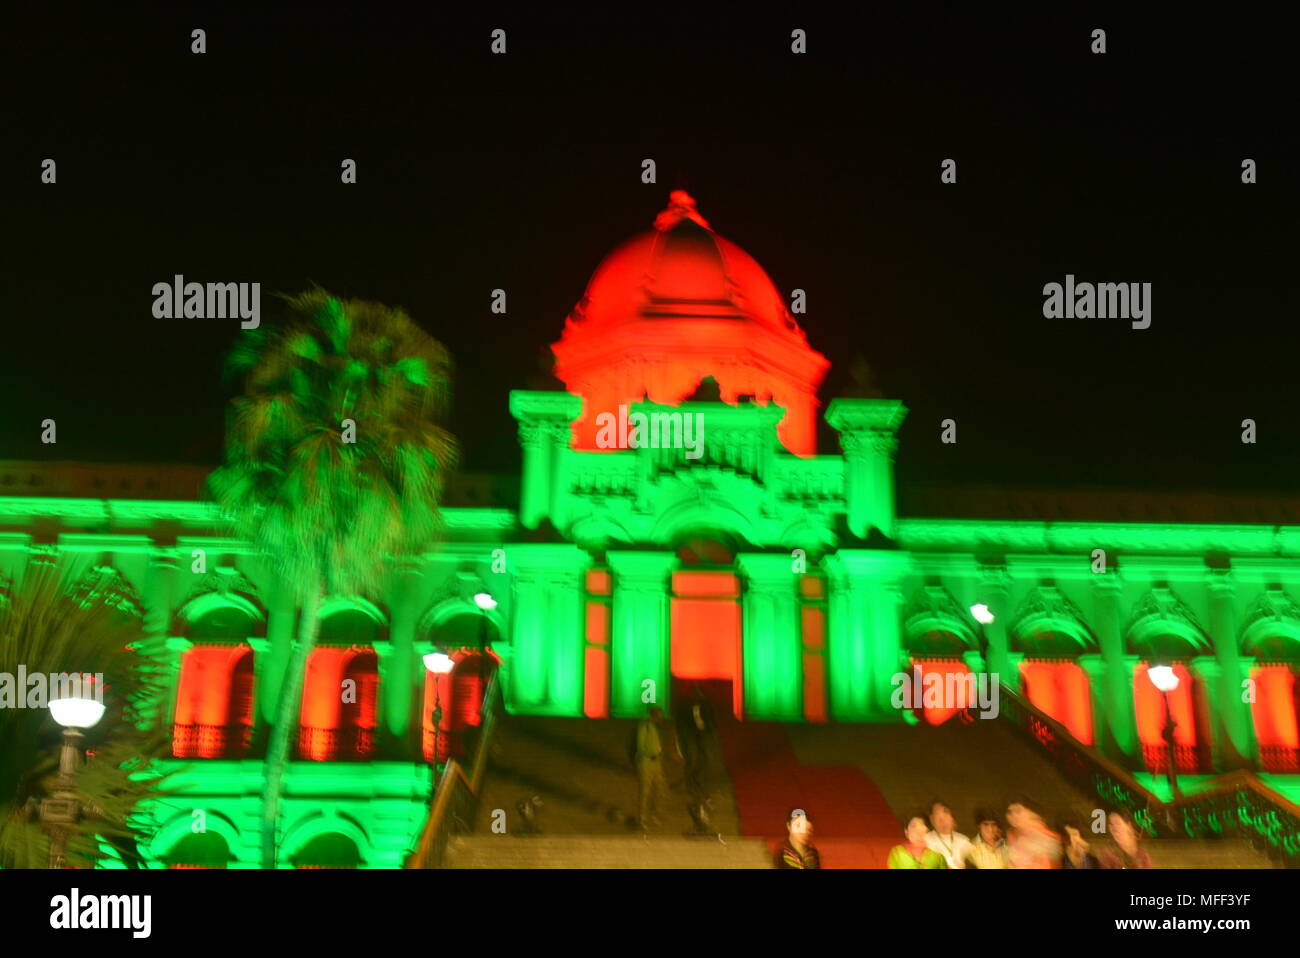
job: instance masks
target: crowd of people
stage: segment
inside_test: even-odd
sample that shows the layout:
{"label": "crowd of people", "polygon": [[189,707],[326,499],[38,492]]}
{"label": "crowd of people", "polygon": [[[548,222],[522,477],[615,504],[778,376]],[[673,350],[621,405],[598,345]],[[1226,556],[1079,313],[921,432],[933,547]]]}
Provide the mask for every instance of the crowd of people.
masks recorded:
{"label": "crowd of people", "polygon": [[[1065,815],[1051,828],[1035,805],[1025,798],[1008,804],[1004,819],[988,808],[974,811],[975,839],[957,830],[955,818],[948,804],[936,800],[928,813],[908,816],[902,824],[904,841],[890,849],[884,867],[891,869],[1152,869],[1150,856],[1140,843],[1140,833],[1127,811],[1111,811],[1106,819],[1110,842],[1096,849],[1084,836],[1087,831],[1078,819]],[[813,842],[814,827],[808,813],[798,808],[787,817],[787,840],[777,857],[778,868],[813,869],[821,868],[820,856]]]}

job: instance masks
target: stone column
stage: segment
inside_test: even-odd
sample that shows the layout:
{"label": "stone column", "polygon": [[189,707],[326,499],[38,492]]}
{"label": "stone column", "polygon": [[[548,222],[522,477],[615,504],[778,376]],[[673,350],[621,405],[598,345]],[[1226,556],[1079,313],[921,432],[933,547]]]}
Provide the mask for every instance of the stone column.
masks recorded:
{"label": "stone column", "polygon": [[[1233,753],[1232,744],[1225,733],[1222,694],[1223,684],[1223,667],[1213,655],[1195,656],[1187,662],[1188,669],[1202,689],[1206,711],[1208,742],[1200,741],[1201,729],[1197,729],[1199,747],[1208,746],[1211,770],[1220,770],[1234,766],[1229,756]],[[1193,695],[1194,715],[1198,704],[1197,696]]]}
{"label": "stone column", "polygon": [[584,629],[582,575],[590,560],[584,551],[569,543],[544,544],[515,544],[508,547],[508,567],[512,582],[510,667],[505,690],[508,709],[522,714],[583,715]]}
{"label": "stone column", "polygon": [[894,533],[895,507],[893,458],[897,445],[896,433],[908,410],[898,400],[837,398],[830,403],[826,415],[827,422],[838,430],[845,457],[845,499],[848,527],[855,537],[865,540],[874,527],[890,539]]}
{"label": "stone column", "polygon": [[785,554],[739,554],[737,558],[738,567],[744,577],[742,661],[744,717],[762,720],[798,720],[802,718],[802,650],[797,585],[791,557]]}
{"label": "stone column", "polygon": [[164,727],[173,722],[181,660],[188,642],[181,647],[165,640],[171,636],[178,562],[172,550],[158,549],[150,553],[143,596],[144,610],[143,632],[150,640],[161,643],[166,652],[164,702],[142,703],[139,726],[143,729],[153,725]]}
{"label": "stone column", "polygon": [[1012,581],[1004,566],[997,565],[983,566],[980,573],[978,592],[980,601],[988,607],[994,619],[990,623],[981,625],[987,648],[985,654],[988,669],[998,682],[1018,692],[1021,687],[1018,663],[1012,663],[1009,636],[1010,619],[1012,612],[1009,600]]}
{"label": "stone column", "polygon": [[582,411],[582,397],[564,392],[528,391],[516,390],[510,393],[510,411],[519,423],[519,432],[523,456],[520,521],[525,528],[534,529],[547,519],[558,526],[562,523],[562,509],[565,492],[566,453],[572,434],[572,423]]}
{"label": "stone column", "polygon": [[1106,733],[1104,737],[1098,735],[1097,743],[1104,755],[1130,768],[1141,767],[1141,746],[1135,721],[1133,679],[1138,657],[1128,654],[1121,617],[1121,581],[1115,572],[1094,574],[1094,613],[1092,617],[1093,630],[1098,639],[1103,667],[1104,694],[1101,698],[1104,704]]}
{"label": "stone column", "polygon": [[425,672],[415,650],[416,630],[418,626],[420,587],[423,572],[420,563],[415,561],[402,561],[392,567],[395,583],[390,613],[389,640],[385,654],[379,655],[382,726],[387,751],[400,750],[408,735],[413,711],[413,695]]}
{"label": "stone column", "polygon": [[1235,584],[1229,570],[1209,569],[1209,629],[1214,646],[1214,656],[1218,666],[1218,674],[1212,684],[1206,679],[1206,700],[1212,714],[1212,732],[1215,742],[1215,770],[1221,770],[1252,767],[1258,760],[1258,748],[1249,704],[1243,701],[1243,681],[1249,677],[1244,669],[1238,641],[1238,626]]}
{"label": "stone column", "polygon": [[828,636],[828,658],[830,712],[837,721],[901,721],[903,716],[892,707],[893,676],[902,669],[904,662],[899,618],[902,595],[897,583],[907,569],[908,557],[903,553],[879,550],[840,550],[823,561],[830,581]]}
{"label": "stone column", "polygon": [[613,574],[611,649],[611,716],[627,718],[644,716],[651,700],[666,708],[670,687],[670,574],[678,562],[674,553],[663,551],[608,551],[606,557]]}
{"label": "stone column", "polygon": [[1100,654],[1089,653],[1077,656],[1076,662],[1084,671],[1088,678],[1089,690],[1089,702],[1093,734],[1093,745],[1100,749],[1103,742],[1107,741],[1108,737],[1109,712],[1107,707],[1106,670],[1105,662]]}

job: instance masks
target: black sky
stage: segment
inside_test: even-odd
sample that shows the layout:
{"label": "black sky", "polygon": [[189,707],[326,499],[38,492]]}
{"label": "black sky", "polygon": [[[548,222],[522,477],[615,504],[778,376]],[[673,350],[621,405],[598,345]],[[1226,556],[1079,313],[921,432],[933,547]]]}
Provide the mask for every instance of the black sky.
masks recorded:
{"label": "black sky", "polygon": [[[261,281],[264,294],[319,283],[334,292],[399,304],[453,352],[459,367],[453,423],[471,470],[517,469],[517,436],[506,406],[509,389],[526,386],[602,255],[650,223],[680,175],[714,228],[755,255],[783,291],[808,290],[808,341],[833,361],[823,399],[842,389],[854,354],[866,356],[886,391],[911,407],[898,456],[899,482],[1147,485],[1238,490],[1294,489],[1297,457],[1296,83],[1288,30],[1259,16],[1138,20],[1121,12],[930,12],[905,21],[871,13],[746,15],[682,11],[374,14],[360,6],[256,13],[138,7],[87,12],[37,5],[6,15],[7,120],[2,165],[4,321],[0,458],[217,463],[227,394],[218,370],[238,327],[233,321],[153,319],[151,286],[178,273],[199,281]],[[1070,273],[1084,281],[1153,283],[1153,326],[1138,332],[1121,320],[1044,320],[1041,287]],[[789,54],[791,28],[809,30],[809,55]],[[490,56],[488,33],[507,28],[509,54]],[[341,158],[358,160],[359,185],[339,184]],[[58,446],[39,443],[40,420],[58,420]],[[39,184],[40,161],[57,158],[58,185]],[[489,292],[507,289],[508,316],[489,313]],[[958,160],[958,185],[939,183],[942,158]],[[1242,158],[1258,160],[1259,184],[1240,184]],[[958,445],[938,442],[942,418],[958,421]],[[657,159],[659,184],[640,184],[642,158]],[[1258,420],[1259,444],[1240,443],[1241,419]],[[193,27],[208,30],[208,54],[189,53]],[[1107,29],[1108,53],[1088,52],[1093,27]]]}

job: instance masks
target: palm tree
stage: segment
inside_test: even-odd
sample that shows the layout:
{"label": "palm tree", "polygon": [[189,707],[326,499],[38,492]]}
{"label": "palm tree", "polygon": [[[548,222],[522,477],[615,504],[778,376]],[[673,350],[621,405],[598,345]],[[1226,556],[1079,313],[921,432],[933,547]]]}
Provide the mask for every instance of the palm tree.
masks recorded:
{"label": "palm tree", "polygon": [[296,592],[302,611],[295,642],[280,690],[266,755],[262,834],[262,867],[275,868],[279,799],[307,661],[317,639],[319,602],[327,595],[372,593],[381,585],[387,557],[417,554],[429,547],[441,530],[439,502],[445,477],[457,457],[455,440],[439,423],[449,402],[451,361],[443,346],[419,329],[403,311],[373,302],[339,299],[318,288],[287,299],[288,319],[282,326],[263,326],[243,334],[228,359],[228,372],[245,376],[245,394],[233,399],[227,437],[227,462],[210,479],[211,490],[242,536],[260,548]]}
{"label": "palm tree", "polygon": [[[64,853],[71,864],[92,867],[110,858],[133,868],[144,865],[138,846],[150,838],[156,828],[143,806],[166,795],[151,760],[163,753],[167,739],[154,727],[151,711],[162,693],[165,639],[143,635],[141,606],[130,585],[108,566],[78,571],[47,554],[34,557],[18,581],[0,581],[0,673],[14,676],[23,665],[27,674],[103,674],[106,715],[88,735],[89,750],[94,754],[77,775],[77,792],[83,803],[83,816]],[[50,792],[57,764],[58,734],[46,708],[15,707],[16,701],[0,703],[0,746],[0,868],[45,868],[49,857],[49,837],[42,829],[36,811],[41,794]],[[12,689],[20,697],[28,690]]]}

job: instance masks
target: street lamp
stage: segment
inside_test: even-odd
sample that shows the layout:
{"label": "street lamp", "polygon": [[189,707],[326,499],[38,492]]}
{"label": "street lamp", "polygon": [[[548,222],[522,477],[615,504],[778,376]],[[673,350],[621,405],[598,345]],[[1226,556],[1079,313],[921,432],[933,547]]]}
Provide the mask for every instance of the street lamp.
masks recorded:
{"label": "street lamp", "polygon": [[1161,734],[1167,746],[1168,756],[1167,775],[1172,797],[1176,799],[1180,797],[1177,783],[1175,733],[1176,724],[1173,719],[1169,695],[1179,687],[1180,681],[1174,669],[1168,665],[1156,665],[1149,668],[1147,674],[1153,685],[1162,693],[1165,707],[1165,724]]}
{"label": "street lamp", "polygon": [[65,867],[65,853],[68,835],[80,817],[81,805],[75,790],[75,774],[83,755],[83,735],[81,730],[94,727],[101,719],[106,710],[103,701],[84,695],[50,700],[48,708],[55,722],[63,727],[59,769],[53,794],[41,802],[40,816],[50,836],[48,868],[59,869]]}
{"label": "street lamp", "polygon": [[439,696],[439,684],[442,676],[450,673],[453,669],[455,664],[451,657],[440,651],[436,650],[423,656],[423,662],[426,668],[433,675],[434,706],[432,711],[433,737],[432,763],[435,777],[434,786],[437,787],[438,749],[442,711]]}

